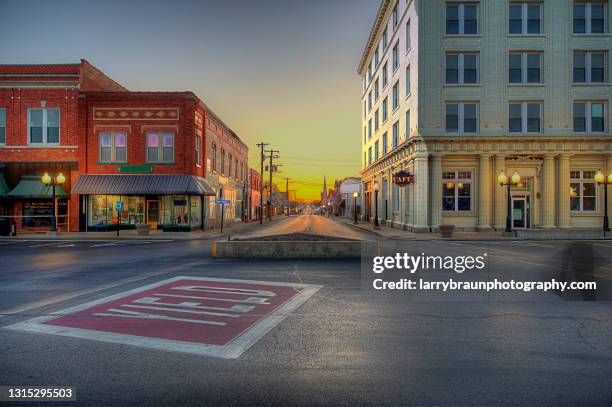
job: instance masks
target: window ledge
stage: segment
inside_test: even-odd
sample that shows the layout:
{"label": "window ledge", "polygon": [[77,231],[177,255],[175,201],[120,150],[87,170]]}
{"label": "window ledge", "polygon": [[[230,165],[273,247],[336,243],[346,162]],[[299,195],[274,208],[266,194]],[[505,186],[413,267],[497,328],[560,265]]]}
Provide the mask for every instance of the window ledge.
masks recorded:
{"label": "window ledge", "polygon": [[545,87],[547,86],[546,83],[507,83],[507,87]]}
{"label": "window ledge", "polygon": [[481,34],[444,34],[444,38],[452,39],[461,38],[482,38],[483,35]]}
{"label": "window ledge", "polygon": [[519,38],[523,37],[532,38],[546,38],[547,36],[547,34],[541,33],[533,34],[535,33],[524,33],[519,34],[509,33],[508,36],[510,38]]}
{"label": "window ledge", "polygon": [[173,165],[177,163],[175,162],[154,162],[146,161],[145,164],[158,165]]}
{"label": "window ledge", "polygon": [[99,165],[127,165],[128,163],[127,161],[123,162],[117,161],[97,161],[96,164]]}
{"label": "window ledge", "polygon": [[483,84],[479,83],[446,83],[445,82],[444,87],[453,88],[471,88],[469,87],[477,88],[481,88]]}
{"label": "window ledge", "polygon": [[574,37],[578,38],[591,37],[599,37],[606,38],[610,37],[610,33],[572,33],[571,36]]}
{"label": "window ledge", "polygon": [[573,82],[572,84],[573,86],[582,87],[590,87],[605,86],[607,87],[611,85],[609,82]]}
{"label": "window ledge", "polygon": [[453,217],[466,216],[476,216],[474,211],[472,210],[468,211],[442,211],[442,216],[449,216]]}
{"label": "window ledge", "polygon": [[42,148],[63,149],[77,149],[80,147],[76,146],[68,146],[52,144],[34,144],[17,146],[13,145],[9,145],[3,144],[4,145],[0,145],[0,148],[6,148],[23,149]]}

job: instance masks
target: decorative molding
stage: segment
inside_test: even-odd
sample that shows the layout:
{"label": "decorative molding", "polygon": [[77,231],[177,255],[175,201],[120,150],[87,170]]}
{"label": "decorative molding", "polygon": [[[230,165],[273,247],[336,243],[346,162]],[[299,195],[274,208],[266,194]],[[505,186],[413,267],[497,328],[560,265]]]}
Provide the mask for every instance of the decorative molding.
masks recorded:
{"label": "decorative molding", "polygon": [[128,120],[132,121],[137,120],[169,120],[174,121],[179,120],[179,108],[126,108],[93,108],[93,116],[94,120]]}

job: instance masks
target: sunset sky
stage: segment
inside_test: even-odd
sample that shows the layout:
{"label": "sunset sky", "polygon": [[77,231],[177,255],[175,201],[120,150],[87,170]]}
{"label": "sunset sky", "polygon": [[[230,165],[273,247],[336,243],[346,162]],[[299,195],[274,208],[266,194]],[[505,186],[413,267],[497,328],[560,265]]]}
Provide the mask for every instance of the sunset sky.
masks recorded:
{"label": "sunset sky", "polygon": [[258,169],[259,157],[255,144],[263,140],[280,152],[281,177],[289,177],[296,181],[289,189],[299,189],[298,198],[317,199],[325,174],[330,185],[335,179],[358,175],[360,163],[360,80],[355,71],[379,4],[378,0],[304,0],[128,1],[18,1],[0,0],[0,15],[12,17],[0,25],[0,37],[11,40],[2,42],[2,63],[66,63],[85,58],[130,90],[193,91],[209,105],[250,146],[249,166]]}

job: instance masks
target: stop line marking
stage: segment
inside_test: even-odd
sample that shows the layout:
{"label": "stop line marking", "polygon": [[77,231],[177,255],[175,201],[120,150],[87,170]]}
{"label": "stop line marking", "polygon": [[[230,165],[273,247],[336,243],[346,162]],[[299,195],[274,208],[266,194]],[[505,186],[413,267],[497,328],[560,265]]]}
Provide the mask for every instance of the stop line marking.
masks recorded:
{"label": "stop line marking", "polygon": [[178,276],[59,311],[50,316],[38,317],[4,327],[10,330],[49,334],[170,351],[230,359],[237,358],[312,296],[323,286],[317,285],[201,277]]}

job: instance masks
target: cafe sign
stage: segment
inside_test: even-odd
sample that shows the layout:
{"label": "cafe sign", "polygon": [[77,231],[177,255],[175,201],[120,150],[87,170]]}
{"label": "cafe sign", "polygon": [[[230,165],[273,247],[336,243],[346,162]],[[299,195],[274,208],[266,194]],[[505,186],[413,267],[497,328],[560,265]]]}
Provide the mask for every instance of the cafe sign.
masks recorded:
{"label": "cafe sign", "polygon": [[399,186],[406,186],[411,184],[414,183],[414,175],[402,170],[398,172],[393,175],[393,183]]}

